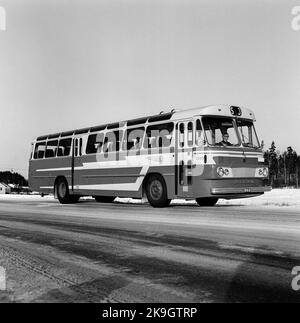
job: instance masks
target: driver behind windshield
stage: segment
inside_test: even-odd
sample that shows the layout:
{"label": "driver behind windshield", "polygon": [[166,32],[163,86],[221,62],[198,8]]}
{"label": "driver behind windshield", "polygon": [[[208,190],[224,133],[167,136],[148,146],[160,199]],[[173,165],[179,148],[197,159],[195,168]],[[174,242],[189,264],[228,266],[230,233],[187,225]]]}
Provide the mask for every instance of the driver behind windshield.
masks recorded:
{"label": "driver behind windshield", "polygon": [[226,133],[223,133],[222,137],[222,141],[220,141],[217,145],[226,147],[227,146],[232,146],[232,144],[228,141],[229,137],[229,135],[226,131]]}

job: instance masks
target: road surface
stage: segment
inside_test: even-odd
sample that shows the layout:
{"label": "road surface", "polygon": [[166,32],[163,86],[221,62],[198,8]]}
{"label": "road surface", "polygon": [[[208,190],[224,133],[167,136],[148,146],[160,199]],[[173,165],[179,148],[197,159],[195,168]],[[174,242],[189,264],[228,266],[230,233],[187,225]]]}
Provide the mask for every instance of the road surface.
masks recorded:
{"label": "road surface", "polygon": [[0,199],[0,264],[6,272],[6,291],[0,291],[0,302],[185,302],[300,302],[300,291],[294,291],[291,286],[293,277],[291,273],[294,266],[300,266],[300,212],[289,208],[275,208],[244,206],[233,206],[199,207],[191,205],[173,206],[163,209],[155,209],[145,204],[98,203],[91,200],[85,200],[73,205],[61,205],[49,198],[23,199]]}

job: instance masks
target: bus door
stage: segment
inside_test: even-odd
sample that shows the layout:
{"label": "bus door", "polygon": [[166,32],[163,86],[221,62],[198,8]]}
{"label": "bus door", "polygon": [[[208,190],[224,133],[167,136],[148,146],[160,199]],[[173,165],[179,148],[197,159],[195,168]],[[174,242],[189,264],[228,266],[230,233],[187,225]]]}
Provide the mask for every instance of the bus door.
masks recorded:
{"label": "bus door", "polygon": [[176,128],[175,158],[175,194],[181,197],[192,197],[193,193],[192,188],[192,168],[193,162],[194,126],[194,122],[191,118],[177,123]]}
{"label": "bus door", "polygon": [[76,171],[76,167],[77,167],[81,165],[81,158],[83,151],[83,139],[78,137],[79,138],[73,138],[72,153],[72,166],[71,164],[72,176],[71,185],[72,187],[71,191],[75,191],[79,189],[80,179],[80,171]]}

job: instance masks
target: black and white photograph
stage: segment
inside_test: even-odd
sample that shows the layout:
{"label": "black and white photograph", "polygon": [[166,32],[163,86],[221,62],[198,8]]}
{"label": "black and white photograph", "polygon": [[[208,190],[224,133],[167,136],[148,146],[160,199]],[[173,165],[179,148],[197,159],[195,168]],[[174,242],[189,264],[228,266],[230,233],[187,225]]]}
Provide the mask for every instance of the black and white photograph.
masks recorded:
{"label": "black and white photograph", "polygon": [[[300,303],[300,4],[300,0],[19,0],[0,0],[0,303],[91,303],[99,305],[98,318],[134,320],[164,318],[201,319],[201,306],[207,303]],[[136,305],[148,304],[142,312]]]}

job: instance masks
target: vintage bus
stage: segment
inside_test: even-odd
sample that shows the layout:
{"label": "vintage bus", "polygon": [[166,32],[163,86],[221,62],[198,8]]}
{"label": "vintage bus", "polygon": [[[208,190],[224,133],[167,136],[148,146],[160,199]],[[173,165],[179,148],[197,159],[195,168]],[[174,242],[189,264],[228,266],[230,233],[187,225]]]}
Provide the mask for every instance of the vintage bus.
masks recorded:
{"label": "vintage bus", "polygon": [[167,112],[141,118],[41,136],[36,138],[32,144],[32,151],[29,163],[29,182],[32,190],[45,194],[53,193],[60,203],[76,203],[81,196],[92,196],[99,202],[111,202],[117,197],[147,198],[152,207],[167,207],[172,199],[195,199],[200,206],[214,206],[220,198],[229,199],[258,196],[271,189],[266,183],[268,176],[268,169],[264,164],[263,154],[254,125],[255,117],[253,111],[241,107],[226,105],[217,105],[191,109]]}

